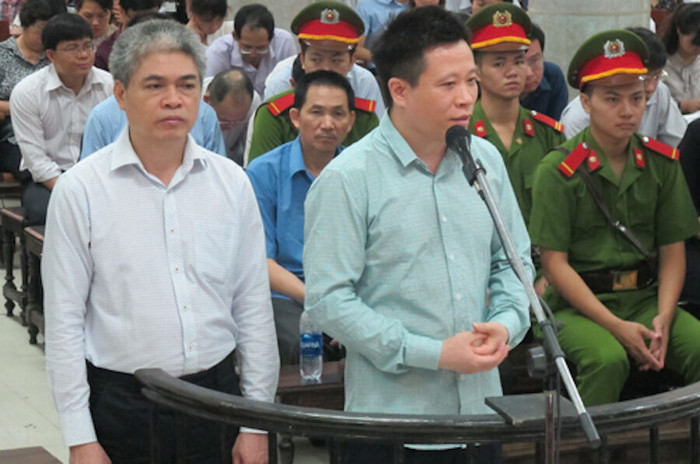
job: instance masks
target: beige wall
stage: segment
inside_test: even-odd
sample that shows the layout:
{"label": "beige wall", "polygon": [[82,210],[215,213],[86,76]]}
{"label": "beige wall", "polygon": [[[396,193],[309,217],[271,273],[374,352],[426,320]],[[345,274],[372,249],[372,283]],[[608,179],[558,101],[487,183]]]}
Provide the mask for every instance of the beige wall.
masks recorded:
{"label": "beige wall", "polygon": [[[605,30],[635,26],[649,27],[650,9],[650,0],[530,0],[529,12],[532,19],[545,31],[546,37],[545,57],[548,61],[552,61],[558,64],[566,74],[570,60],[581,43],[594,34]],[[570,88],[570,97],[576,96],[577,92]]]}

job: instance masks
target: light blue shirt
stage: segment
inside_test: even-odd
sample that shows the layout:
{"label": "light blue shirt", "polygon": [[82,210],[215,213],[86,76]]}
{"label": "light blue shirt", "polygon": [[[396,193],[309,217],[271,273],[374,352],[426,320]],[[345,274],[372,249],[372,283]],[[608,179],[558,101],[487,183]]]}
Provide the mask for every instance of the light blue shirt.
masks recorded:
{"label": "light blue shirt", "polygon": [[356,11],[363,21],[365,26],[364,36],[366,36],[365,47],[371,50],[376,41],[394,17],[408,8],[408,2],[402,4],[395,0],[360,0],[357,5]]}
{"label": "light blue shirt", "polygon": [[[475,321],[499,321],[509,330],[511,347],[518,343],[529,327],[528,298],[509,265],[484,202],[465,179],[458,155],[448,150],[436,173],[432,174],[385,115],[377,129],[344,150],[313,183],[306,200],[304,267],[306,279],[305,306],[314,322],[348,348],[345,383],[346,411],[424,414],[468,414],[493,412],[484,403],[484,397],[502,394],[498,369],[469,375],[438,369],[443,340],[464,330],[471,330]],[[500,153],[489,143],[474,136],[471,150],[484,166],[491,189],[516,242],[519,253],[534,278],[529,238]]]}
{"label": "light blue shirt", "polygon": [[245,172],[232,161],[201,148],[189,136],[182,161],[168,186],[146,171],[124,130],[118,140],[81,162],[59,177],[49,203],[42,260],[42,274],[45,293],[47,369],[66,444],[71,446],[96,440],[89,408],[89,386],[86,379],[86,359],[98,367],[130,374],[140,368],[159,367],[175,377],[201,371],[216,365],[235,348],[244,397],[272,402],[276,391],[279,366],[264,247],[264,232],[254,193]]}
{"label": "light blue shirt", "polygon": [[[80,160],[84,159],[100,149],[115,141],[127,124],[127,117],[125,112],[120,109],[115,97],[112,95],[94,107],[87,118],[83,135]],[[197,119],[190,133],[194,138],[197,144],[215,153],[226,156],[226,148],[217,115],[213,108],[201,100]]]}

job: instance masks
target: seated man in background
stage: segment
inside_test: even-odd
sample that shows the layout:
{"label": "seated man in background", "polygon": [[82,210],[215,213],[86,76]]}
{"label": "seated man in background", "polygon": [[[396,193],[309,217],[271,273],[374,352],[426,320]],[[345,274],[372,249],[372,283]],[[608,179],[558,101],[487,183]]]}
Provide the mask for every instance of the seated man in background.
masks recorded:
{"label": "seated man in background", "polygon": [[[350,74],[355,65],[353,58],[355,47],[364,29],[362,21],[356,13],[348,6],[334,1],[318,1],[310,4],[299,12],[292,22],[291,29],[298,36],[301,47],[299,74],[321,70],[333,71],[347,78],[353,88],[355,99],[356,120],[352,129],[343,142],[346,146],[361,138],[378,124],[378,114],[375,114],[381,98],[377,81],[371,73],[362,67],[356,67],[369,75],[369,81],[353,81]],[[295,61],[290,58],[284,64],[289,68],[284,77],[285,87],[283,92],[268,99],[256,111],[251,141],[248,148],[249,153],[247,158],[251,160],[260,155],[294,139],[297,134],[297,130],[290,121],[288,115],[294,99],[294,93],[290,80]],[[376,96],[379,100],[368,100],[362,97],[369,87],[377,90]]]}
{"label": "seated man in background", "polygon": [[15,135],[22,154],[21,169],[28,169],[34,182],[29,182],[24,192],[22,201],[25,211],[25,220],[28,225],[44,223],[50,194],[59,175],[73,166],[79,159],[81,141],[86,119],[92,108],[112,94],[113,81],[110,74],[94,67],[94,46],[91,27],[83,18],[75,14],[64,13],[50,19],[42,31],[42,43],[50,65],[28,76],[17,84],[10,97],[10,107]]}
{"label": "seated man in background", "polygon": [[282,364],[298,364],[299,342],[299,319],[303,309],[305,290],[302,260],[304,237],[304,201],[312,183],[330,161],[342,150],[341,143],[352,127],[355,120],[353,91],[345,77],[331,71],[316,71],[301,78],[295,87],[294,102],[289,114],[292,122],[299,132],[295,140],[284,144],[252,161],[246,171],[255,190],[265,227],[269,276],[278,342]]}
{"label": "seated man in background", "polygon": [[612,30],[596,34],[583,43],[572,59],[568,73],[569,84],[581,92],[581,104],[590,116],[590,126],[545,157],[538,167],[533,188],[533,204],[529,228],[533,244],[540,246],[542,269],[551,284],[544,296],[561,326],[558,336],[563,351],[576,368],[576,379],[583,402],[588,406],[617,402],[631,368],[657,371],[666,367],[683,376],[688,384],[700,381],[700,321],[677,307],[685,270],[684,240],[698,233],[698,221],[678,159],[678,150],[655,140],[635,133],[646,108],[644,76],[649,72],[644,65],[648,58],[648,48],[638,35],[627,30]]}
{"label": "seated man in background", "polygon": [[260,4],[250,4],[240,8],[234,18],[234,29],[233,33],[219,38],[210,45],[207,50],[207,64],[206,77],[212,77],[220,72],[235,69],[239,69],[246,73],[252,82],[255,90],[262,96],[265,90],[266,79],[277,63],[286,58],[296,54],[296,49],[292,35],[286,30],[275,27],[273,15],[266,7]]}
{"label": "seated man in background", "polygon": [[359,0],[355,9],[357,13],[362,19],[365,26],[365,30],[363,38],[358,46],[356,54],[356,58],[369,68],[374,68],[372,61],[372,49],[374,44],[386,28],[387,24],[397,15],[409,7],[409,0]]}
{"label": "seated man in background", "polygon": [[[94,107],[87,118],[83,135],[80,159],[84,159],[100,149],[115,141],[127,125],[127,115],[119,106],[116,98],[112,95]],[[217,115],[213,108],[205,102],[201,101],[197,119],[191,133],[197,143],[201,146],[213,152],[226,156],[226,148]],[[173,20],[170,16],[160,13],[148,13],[136,15],[125,27],[130,27],[139,23],[156,19],[167,20]]]}
{"label": "seated man in background", "polygon": [[236,164],[197,145],[189,134],[198,113],[204,64],[204,47],[195,33],[177,22],[155,20],[127,28],[115,44],[110,62],[115,81],[114,93],[129,122],[117,141],[80,163],[59,180],[50,207],[42,265],[46,310],[46,359],[50,382],[72,463],[150,463],[151,421],[157,418],[156,436],[162,462],[175,462],[175,453],[189,464],[220,462],[222,446],[230,450],[228,462],[267,464],[267,433],[260,433],[159,411],[143,395],[133,372],[151,366],[199,386],[260,401],[272,402],[276,391],[279,368],[264,251],[263,227],[254,193],[244,172]]}
{"label": "seated man in background", "polygon": [[189,19],[187,26],[197,34],[204,45],[209,45],[226,33],[232,32],[221,31],[226,19],[228,8],[226,0],[186,0],[186,9]]}
{"label": "seated man in background", "polygon": [[224,140],[227,156],[242,167],[248,126],[257,108],[262,103],[259,95],[253,88],[252,83],[246,74],[240,70],[222,71],[213,78],[204,79],[205,92],[202,99],[213,108],[217,115]]}
{"label": "seated man in background", "polygon": [[531,42],[525,57],[531,72],[527,77],[524,89],[520,96],[521,105],[526,108],[546,115],[556,120],[560,120],[562,112],[568,102],[568,90],[562,70],[555,63],[544,60],[545,35],[543,30],[538,25],[533,23],[530,36]]}
{"label": "seated man in background", "polygon": [[[638,132],[646,136],[657,139],[662,142],[673,147],[677,147],[685,132],[687,124],[671,95],[670,91],[663,81],[665,73],[664,69],[667,59],[667,54],[663,42],[653,33],[647,29],[638,27],[626,29],[639,36],[646,45],[649,52],[648,73],[644,76],[646,107]],[[562,114],[561,122],[564,126],[566,138],[571,138],[588,126],[590,118],[581,103],[581,97],[577,96],[569,102]]]}

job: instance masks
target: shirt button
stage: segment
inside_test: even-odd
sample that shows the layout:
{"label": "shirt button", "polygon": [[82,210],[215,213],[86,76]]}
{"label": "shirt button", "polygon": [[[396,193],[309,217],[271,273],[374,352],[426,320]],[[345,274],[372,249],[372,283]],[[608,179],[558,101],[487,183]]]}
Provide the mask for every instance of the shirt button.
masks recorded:
{"label": "shirt button", "polygon": [[463,297],[464,296],[460,293],[456,293],[458,294],[455,294],[455,299],[458,301],[462,301]]}
{"label": "shirt button", "polygon": [[448,257],[449,260],[453,261],[455,258],[453,254],[449,254]]}
{"label": "shirt button", "polygon": [[187,311],[189,309],[187,305],[183,305],[182,308],[183,311]]}
{"label": "shirt button", "polygon": [[447,222],[447,217],[443,215],[441,218],[441,220],[443,223]]}
{"label": "shirt button", "polygon": [[192,344],[188,344],[188,348],[187,346],[188,351],[192,351],[193,350],[193,346]]}
{"label": "shirt button", "polygon": [[175,273],[179,273],[180,272],[180,268],[176,266],[175,268],[174,266],[174,271]]}
{"label": "shirt button", "polygon": [[173,228],[172,228],[168,231],[172,234],[175,233],[175,229]]}

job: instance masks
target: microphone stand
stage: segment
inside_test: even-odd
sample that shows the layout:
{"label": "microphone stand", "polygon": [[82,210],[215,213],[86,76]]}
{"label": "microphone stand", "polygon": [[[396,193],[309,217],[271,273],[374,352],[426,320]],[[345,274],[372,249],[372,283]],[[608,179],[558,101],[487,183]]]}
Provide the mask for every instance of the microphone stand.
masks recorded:
{"label": "microphone stand", "polygon": [[[590,415],[585,408],[565,360],[564,354],[558,342],[552,322],[546,318],[538,297],[522,262],[518,254],[516,246],[499,210],[485,178],[485,171],[478,160],[474,160],[470,154],[464,153],[460,150],[456,150],[463,162],[464,175],[486,204],[494,223],[500,240],[504,248],[507,258],[523,286],[544,338],[544,346],[547,354],[553,361],[575,407],[584,435],[592,448],[599,448],[601,440]],[[555,463],[556,456],[554,442],[554,391],[552,387],[553,382],[547,381],[545,396],[545,463]],[[556,371],[551,373],[556,376]]]}

